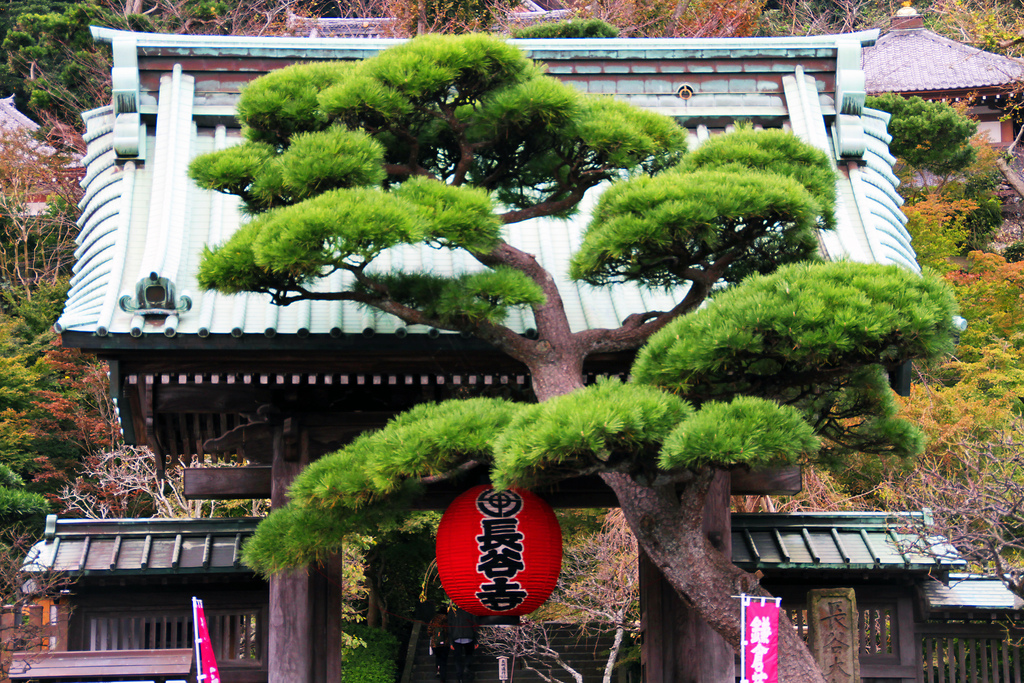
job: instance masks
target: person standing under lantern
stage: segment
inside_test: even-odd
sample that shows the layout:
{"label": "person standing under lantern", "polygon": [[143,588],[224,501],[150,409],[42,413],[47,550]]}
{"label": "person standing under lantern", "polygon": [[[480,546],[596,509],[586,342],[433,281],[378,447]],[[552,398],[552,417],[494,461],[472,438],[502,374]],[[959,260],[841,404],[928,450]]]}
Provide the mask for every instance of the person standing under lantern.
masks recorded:
{"label": "person standing under lantern", "polygon": [[431,651],[435,658],[437,674],[438,679],[443,682],[447,680],[447,660],[451,645],[449,624],[447,614],[443,606],[438,606],[437,610],[428,627],[429,642]]}
{"label": "person standing under lantern", "polygon": [[455,606],[448,620],[449,629],[455,656],[456,671],[459,683],[472,683],[473,677],[471,666],[471,659],[476,647],[476,626],[472,615],[460,608]]}

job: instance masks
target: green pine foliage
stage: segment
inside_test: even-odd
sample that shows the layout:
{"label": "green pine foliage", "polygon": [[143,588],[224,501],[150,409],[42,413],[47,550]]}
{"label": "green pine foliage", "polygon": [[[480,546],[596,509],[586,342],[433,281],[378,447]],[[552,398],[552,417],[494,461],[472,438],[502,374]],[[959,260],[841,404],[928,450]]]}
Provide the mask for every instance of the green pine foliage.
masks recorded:
{"label": "green pine foliage", "polygon": [[818,217],[823,229],[835,228],[835,174],[830,161],[824,152],[804,143],[797,137],[780,130],[756,130],[750,127],[740,127],[731,134],[714,137],[700,146],[683,161],[682,170],[690,171],[709,169],[743,172],[750,170],[763,171],[791,178],[801,183],[817,202],[820,213]]}
{"label": "green pine foliage", "polygon": [[707,400],[746,394],[774,395],[787,386],[824,382],[833,376],[842,377],[867,364],[899,365],[910,357],[936,357],[950,349],[956,304],[949,287],[936,278],[918,276],[901,268],[839,262],[828,264],[797,264],[784,267],[770,275],[750,277],[743,285],[716,295],[712,304],[669,325],[642,349],[632,371],[637,382],[657,385],[685,396]]}
{"label": "green pine foliage", "polygon": [[598,286],[624,281],[637,281],[668,288],[690,281],[692,269],[704,267],[722,252],[736,252],[722,277],[726,281],[739,281],[755,262],[770,271],[778,261],[805,260],[813,255],[816,247],[815,227],[820,210],[812,195],[793,179],[772,173],[715,171],[700,171],[686,173],[679,171],[641,178],[614,186],[602,195],[596,213],[584,236],[583,244],[573,258],[570,273],[573,278]]}
{"label": "green pine foliage", "polygon": [[1008,245],[1001,254],[1008,263],[1017,263],[1024,260],[1024,240],[1018,240]]}
{"label": "green pine foliage", "polygon": [[[370,275],[369,264],[386,248],[425,241],[447,248],[462,248],[481,258],[499,245],[501,224],[512,219],[497,208],[540,215],[569,215],[586,189],[629,172],[653,173],[677,162],[685,148],[684,134],[671,119],[635,108],[611,98],[590,98],[550,77],[513,46],[485,34],[450,37],[426,35],[356,64],[301,64],[276,71],[246,87],[238,108],[248,142],[233,148],[200,156],[189,169],[200,186],[238,195],[254,219],[225,243],[206,250],[198,279],[202,286],[226,292],[254,291],[273,292],[282,303],[291,295],[303,295],[310,283],[337,269],[352,272],[355,285],[344,298],[364,302],[383,299],[418,302],[437,287],[451,294],[469,288],[449,306],[435,307],[439,325],[502,320],[509,306],[534,304],[545,299],[509,273],[456,278],[443,287],[419,274]],[[468,304],[465,316],[451,308]]]}
{"label": "green pine foliage", "polygon": [[499,487],[515,486],[529,488],[551,479],[555,472],[591,473],[623,466],[628,470],[642,468],[644,459],[652,460],[659,444],[694,409],[689,404],[667,393],[648,387],[608,379],[586,388],[545,402],[524,407],[496,442],[495,466],[492,472],[492,481]]}
{"label": "green pine foliage", "polygon": [[824,154],[782,131],[764,131],[742,128],[733,133],[712,138],[690,154],[671,172],[621,183],[604,192],[585,236],[583,246],[572,259],[571,276],[597,286],[632,280],[668,287],[691,281],[694,270],[706,271],[717,256],[729,254],[721,280],[735,283],[752,273],[768,273],[783,264],[811,259],[817,251],[816,229],[834,228],[835,174]]}
{"label": "green pine foliage", "polygon": [[239,230],[225,247],[204,250],[204,256],[197,278],[201,286],[210,287],[215,283],[222,292],[267,291],[273,287],[293,287],[303,285],[327,272],[348,266],[363,267],[386,249],[401,244],[419,242],[424,236],[424,228],[415,206],[395,195],[371,188],[358,188],[351,190],[336,190],[322,194],[300,205],[284,207],[262,214]]}
{"label": "green pine foliage", "polygon": [[20,532],[29,529],[38,530],[42,528],[45,517],[50,511],[50,504],[43,495],[26,490],[24,480],[8,466],[0,463],[0,544],[10,541]]}
{"label": "green pine foliage", "polygon": [[521,406],[501,399],[479,398],[420,405],[396,417],[382,430],[364,434],[343,450],[320,459],[308,467],[293,485],[290,494],[294,499],[323,508],[341,505],[355,510],[393,494],[409,490],[402,487],[416,486],[420,477],[443,474],[469,460],[487,463],[493,460],[493,435],[506,426]]}
{"label": "green pine foliage", "polygon": [[[885,372],[911,359],[935,358],[948,348],[955,305],[948,290],[932,277],[875,265],[816,262],[817,231],[835,226],[835,175],[830,158],[785,132],[747,129],[716,137],[687,154],[686,135],[673,120],[610,98],[588,96],[549,77],[515,47],[493,37],[428,35],[352,65],[297,65],[257,80],[244,91],[240,112],[248,143],[195,160],[190,173],[204,186],[237,194],[254,217],[230,239],[204,253],[199,284],[223,292],[266,291],[279,303],[311,298],[353,301],[394,315],[404,321],[478,336],[526,366],[538,404],[479,398],[422,405],[305,468],[290,487],[290,504],[271,513],[245,548],[245,562],[265,574],[322,560],[341,547],[343,535],[388,526],[428,481],[476,481],[486,475],[499,487],[536,487],[587,474],[626,474],[642,486],[699,486],[711,471],[813,461],[839,465],[854,450],[874,454],[876,462],[913,456],[922,444],[913,425],[897,419]],[[569,217],[589,189],[607,185],[571,264],[571,278],[597,286],[629,281],[678,295],[672,311],[624,311],[621,328],[574,330],[561,303],[558,275],[547,272],[503,227],[536,217]],[[381,252],[403,244],[462,250],[476,269],[450,275],[376,268]],[[581,369],[592,354],[634,351],[648,341],[626,382],[606,380],[584,388]],[[516,307],[532,311],[536,335],[523,336],[503,324]],[[322,278],[341,270],[345,286],[326,292]]]}
{"label": "green pine foliage", "polygon": [[641,350],[632,370],[636,382],[656,385],[697,403],[755,395],[794,407],[827,443],[815,458],[825,467],[842,466],[842,458],[859,451],[900,459],[915,457],[924,445],[916,427],[896,417],[897,408],[887,381],[885,368],[895,368],[911,358],[937,358],[949,351],[952,338],[952,318],[958,308],[949,287],[935,277],[919,277],[900,268],[839,262],[828,264],[798,264],[784,267],[771,275],[750,277],[742,285],[718,294],[710,305],[667,326]]}
{"label": "green pine foliage", "polygon": [[368,275],[368,282],[356,285],[356,292],[365,292],[368,297],[372,297],[374,288],[385,287],[392,299],[406,306],[422,311],[428,316],[446,326],[475,325],[485,322],[499,324],[503,322],[514,308],[543,303],[545,298],[540,286],[521,272],[507,267],[498,267],[486,271],[463,274],[454,278],[440,277],[425,273],[399,272]]}
{"label": "green pine foliage", "polygon": [[658,462],[660,468],[666,471],[682,468],[696,470],[707,466],[724,467],[740,465],[754,469],[795,463],[818,450],[819,442],[812,429],[798,410],[753,396],[740,396],[728,403],[713,401],[703,404],[700,410],[685,420],[666,438],[661,450]]}
{"label": "green pine foliage", "polygon": [[8,16],[16,19],[12,22],[0,21],[0,29],[5,24],[10,28],[0,37],[6,57],[6,67],[0,70],[0,85],[13,84],[19,95],[19,107],[24,106],[24,112],[37,119],[52,118],[73,126],[79,125],[81,112],[104,104],[109,98],[109,51],[94,44],[89,29],[90,25],[125,27],[124,19],[93,2],[26,2],[20,0],[10,8]]}
{"label": "green pine foliage", "polygon": [[[320,109],[319,96],[324,89],[343,81],[356,65],[351,62],[338,61],[307,64],[299,64],[272,71],[246,86],[237,105],[237,117],[244,127],[245,138],[253,142],[260,142],[274,146],[286,145],[290,138],[297,133],[320,131],[328,126],[327,118]],[[200,170],[205,165],[197,163],[191,167]]]}

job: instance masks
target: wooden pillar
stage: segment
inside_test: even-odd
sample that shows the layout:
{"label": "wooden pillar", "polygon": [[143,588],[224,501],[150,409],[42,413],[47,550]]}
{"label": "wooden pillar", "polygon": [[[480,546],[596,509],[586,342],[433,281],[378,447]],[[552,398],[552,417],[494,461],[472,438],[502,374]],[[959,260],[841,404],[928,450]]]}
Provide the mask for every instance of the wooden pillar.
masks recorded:
{"label": "wooden pillar", "polygon": [[332,556],[325,566],[317,567],[313,577],[313,616],[315,625],[312,651],[314,671],[314,680],[318,683],[338,683],[341,679],[341,626],[342,586],[341,580],[342,568],[342,557],[340,553]]}
{"label": "wooden pillar", "polygon": [[[340,678],[340,624],[341,608],[339,559],[325,567],[314,567],[275,574],[270,581],[268,670],[270,681],[294,683],[336,683]],[[273,447],[271,504],[275,509],[287,503],[285,492],[294,478],[309,462],[308,439],[304,430],[299,430],[291,419],[274,429]]]}
{"label": "wooden pillar", "polygon": [[[645,683],[735,683],[734,650],[692,610],[685,604],[657,567],[641,551],[640,558],[640,596],[643,643],[642,659]],[[731,552],[730,475],[726,472],[719,472],[709,493],[704,512],[704,531],[727,557]]]}

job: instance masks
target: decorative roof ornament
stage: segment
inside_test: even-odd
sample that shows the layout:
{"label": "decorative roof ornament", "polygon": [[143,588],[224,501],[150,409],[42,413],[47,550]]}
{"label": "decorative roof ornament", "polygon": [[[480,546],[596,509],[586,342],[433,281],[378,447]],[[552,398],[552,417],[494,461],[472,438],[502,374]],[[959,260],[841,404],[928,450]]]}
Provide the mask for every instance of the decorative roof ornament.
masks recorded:
{"label": "decorative roof ornament", "polygon": [[118,304],[122,311],[133,314],[130,333],[134,337],[141,336],[145,319],[150,317],[175,318],[165,322],[165,328],[174,329],[177,316],[191,310],[193,300],[186,294],[175,297],[175,285],[169,278],[159,276],[156,272],[151,272],[149,276],[138,281],[134,298],[128,294],[122,296],[119,300]]}
{"label": "decorative roof ornament", "polygon": [[910,30],[923,29],[923,17],[911,6],[911,2],[903,2],[902,7],[893,16],[891,20],[891,30]]}

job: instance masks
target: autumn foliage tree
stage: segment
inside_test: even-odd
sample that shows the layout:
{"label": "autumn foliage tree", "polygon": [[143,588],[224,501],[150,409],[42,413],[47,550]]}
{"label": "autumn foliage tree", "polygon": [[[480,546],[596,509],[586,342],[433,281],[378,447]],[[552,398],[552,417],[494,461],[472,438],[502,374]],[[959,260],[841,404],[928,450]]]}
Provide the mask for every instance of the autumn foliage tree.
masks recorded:
{"label": "autumn foliage tree", "polygon": [[[308,467],[290,488],[290,504],[270,514],[246,549],[246,562],[267,573],[324,559],[340,547],[343,532],[381,521],[419,491],[421,478],[453,478],[473,467],[487,469],[495,486],[536,487],[584,474],[598,474],[616,495],[639,545],[697,612],[735,647],[740,639],[738,592],[762,592],[755,577],[736,568],[700,532],[705,498],[716,473],[738,467],[763,467],[813,459],[839,463],[850,450],[907,458],[920,450],[920,437],[912,425],[896,419],[884,369],[942,352],[950,338],[953,301],[942,283],[896,268],[849,263],[813,264],[817,230],[833,226],[835,179],[826,156],[783,131],[743,130],[713,139],[687,154],[683,133],[671,119],[611,99],[589,97],[547,76],[514,47],[493,38],[424,36],[361,62],[290,66],[252,83],[237,106],[247,142],[194,160],[190,173],[202,186],[239,195],[253,218],[225,243],[205,251],[199,283],[223,292],[267,291],[279,305],[310,298],[356,302],[414,323],[471,334],[528,366],[537,404],[480,398],[421,405]],[[569,266],[570,277],[599,287],[630,283],[677,292],[677,304],[665,311],[636,310],[615,329],[571,330],[555,278],[529,252],[511,243],[503,227],[532,217],[569,215],[588,191],[611,180]],[[478,265],[450,278],[427,272],[375,271],[374,262],[388,247],[421,244],[463,252]],[[593,353],[635,350],[643,346],[627,384],[611,379],[584,387],[582,364]],[[823,680],[795,630],[782,628],[784,680]],[[523,337],[504,323],[511,309],[529,308],[536,322],[536,337]],[[346,272],[352,285],[335,291],[318,286],[325,274]]]}
{"label": "autumn foliage tree", "polygon": [[908,228],[926,263],[945,269],[944,256],[957,256],[971,249],[984,248],[1002,222],[1001,205],[994,191],[1001,180],[997,153],[985,140],[976,138],[977,124],[967,115],[964,107],[955,107],[945,102],[887,93],[869,98],[867,105],[891,113],[888,129],[893,138],[889,151],[898,158],[896,170],[903,182],[899,191],[907,201]]}
{"label": "autumn foliage tree", "polygon": [[8,293],[14,292],[16,296],[31,299],[37,285],[53,287],[69,276],[73,260],[76,211],[74,205],[80,195],[79,176],[74,166],[72,157],[42,142],[28,129],[0,130],[0,276]]}
{"label": "autumn foliage tree", "polygon": [[73,156],[53,147],[28,130],[0,131],[0,461],[26,480],[32,489],[54,493],[58,485],[49,480],[74,478],[79,461],[95,448],[108,448],[120,436],[111,406],[105,369],[93,359],[86,358],[78,351],[62,347],[51,328],[62,308],[73,258],[77,199],[81,191]]}
{"label": "autumn foliage tree", "polygon": [[759,27],[759,20],[765,3],[761,0],[742,0],[738,2],[729,2],[721,0],[695,0],[687,2],[678,2],[674,0],[598,0],[594,2],[568,3],[575,8],[581,17],[600,19],[618,28],[623,36],[640,37],[741,37],[755,34]]}

